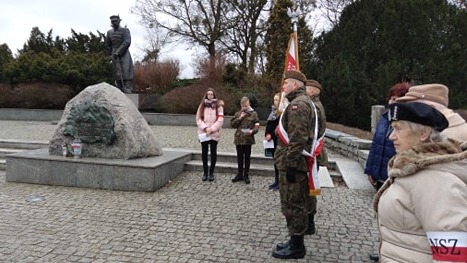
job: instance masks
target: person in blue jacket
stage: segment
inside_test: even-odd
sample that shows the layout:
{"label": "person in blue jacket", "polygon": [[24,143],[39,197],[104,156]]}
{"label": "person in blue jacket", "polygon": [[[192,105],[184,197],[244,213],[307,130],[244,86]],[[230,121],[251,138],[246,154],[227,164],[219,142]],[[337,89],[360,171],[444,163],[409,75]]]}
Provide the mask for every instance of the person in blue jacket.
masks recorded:
{"label": "person in blue jacket", "polygon": [[[394,146],[391,140],[388,139],[392,131],[388,117],[388,109],[382,114],[375,131],[369,153],[364,172],[367,175],[370,182],[375,188],[377,191],[381,187],[388,177],[388,162],[395,154]],[[389,89],[387,97],[389,105],[395,102],[397,98],[402,97],[407,93],[411,85],[410,83],[406,82],[396,84]],[[376,262],[379,261],[379,253],[373,253],[369,255],[370,259]]]}
{"label": "person in blue jacket", "polygon": [[[389,159],[395,154],[394,144],[389,140],[389,136],[392,130],[388,118],[387,109],[382,115],[379,121],[374,134],[364,172],[368,177],[368,179],[373,186],[378,190],[383,184],[388,177],[387,167]],[[388,100],[388,104],[394,103],[396,99],[405,95],[412,84],[406,82],[402,82],[396,84],[389,89],[387,98]]]}

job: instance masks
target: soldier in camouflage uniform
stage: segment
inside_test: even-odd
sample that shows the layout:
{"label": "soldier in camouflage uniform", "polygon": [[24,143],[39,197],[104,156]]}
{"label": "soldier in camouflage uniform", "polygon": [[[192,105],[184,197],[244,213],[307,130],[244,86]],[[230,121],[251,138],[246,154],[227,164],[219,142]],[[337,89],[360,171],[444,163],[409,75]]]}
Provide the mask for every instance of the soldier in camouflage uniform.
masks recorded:
{"label": "soldier in camouflage uniform", "polygon": [[[274,159],[280,174],[280,189],[281,208],[286,220],[290,236],[290,241],[283,243],[279,243],[274,250],[272,256],[278,258],[288,259],[291,258],[304,258],[306,251],[304,244],[304,235],[308,227],[308,214],[309,192],[306,157],[302,153],[303,150],[310,152],[313,140],[315,116],[311,99],[306,93],[305,86],[306,78],[304,74],[298,71],[293,70],[285,72],[283,89],[286,97],[290,103],[282,114],[278,128],[276,131],[279,137]],[[281,133],[281,127],[285,132],[289,140],[288,144],[284,140],[284,133]]]}
{"label": "soldier in camouflage uniform", "polygon": [[[322,86],[318,81],[314,80],[306,80],[306,92],[313,102],[315,104],[318,115],[318,138],[324,135],[326,128],[326,117],[324,108],[321,102],[319,97],[322,90]],[[312,235],[316,233],[315,227],[314,216],[316,213],[317,200],[316,196],[310,196],[309,198],[310,204],[309,202],[308,228],[305,234]],[[323,146],[322,152],[317,157],[318,169],[319,171],[319,166],[327,166],[328,160],[327,154]]]}

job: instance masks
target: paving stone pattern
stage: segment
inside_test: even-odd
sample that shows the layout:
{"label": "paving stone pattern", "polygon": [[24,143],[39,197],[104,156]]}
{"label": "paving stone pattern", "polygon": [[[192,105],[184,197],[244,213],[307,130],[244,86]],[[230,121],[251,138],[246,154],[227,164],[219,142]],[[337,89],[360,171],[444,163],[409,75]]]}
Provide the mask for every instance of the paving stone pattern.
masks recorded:
{"label": "paving stone pattern", "polygon": [[[0,262],[281,262],[269,256],[276,243],[285,240],[287,233],[283,216],[280,212],[279,193],[267,189],[270,177],[252,177],[252,184],[231,183],[232,174],[217,174],[215,182],[201,182],[199,173],[185,172],[155,193],[112,191],[13,183],[6,183],[4,173],[0,175]],[[368,262],[368,254],[376,248],[377,232],[371,204],[372,192],[344,188],[324,189],[318,202],[317,235],[304,238],[308,253],[306,258],[296,262]]]}
{"label": "paving stone pattern", "polygon": [[[240,182],[234,184],[230,181],[234,174],[216,174],[215,182],[202,182],[200,172],[185,172],[154,193],[114,191],[14,183],[5,183],[5,173],[0,171],[0,262],[191,262],[370,262],[368,255],[377,249],[378,232],[371,204],[374,191],[364,190],[352,190],[344,187],[326,188],[318,199],[317,235],[305,237],[307,252],[305,259],[284,261],[270,257],[273,247],[287,238],[285,220],[280,211],[279,192],[266,189],[272,181],[272,177],[252,175],[250,186]],[[40,133],[50,128],[47,124],[25,126],[12,123],[21,127],[22,131],[13,132],[10,138],[38,140],[45,137],[23,136],[19,133]],[[0,121],[0,138],[9,139],[5,130],[5,121]],[[181,135],[180,140],[190,141]],[[168,127],[160,128],[166,129],[181,130]]]}

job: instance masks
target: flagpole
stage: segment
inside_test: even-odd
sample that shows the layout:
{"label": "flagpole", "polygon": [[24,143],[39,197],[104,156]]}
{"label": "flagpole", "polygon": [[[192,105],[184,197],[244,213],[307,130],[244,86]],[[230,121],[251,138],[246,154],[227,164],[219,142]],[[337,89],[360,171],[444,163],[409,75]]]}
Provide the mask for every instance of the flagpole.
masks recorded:
{"label": "flagpole", "polygon": [[298,46],[298,35],[297,31],[298,17],[298,12],[294,11],[290,11],[292,10],[289,8],[287,13],[291,20],[293,27],[293,31],[295,42],[295,53],[296,65],[296,69],[299,70],[299,65]]}
{"label": "flagpole", "polygon": [[[299,70],[298,46],[298,36],[297,32],[298,14],[296,11],[292,11],[289,7],[287,13],[291,20],[293,28],[293,32],[290,36],[287,48],[284,67],[284,73],[289,70],[293,69],[295,70]],[[280,92],[281,94],[279,100],[279,106],[277,110],[279,116],[285,109],[288,103],[286,98],[283,90],[284,80],[282,77],[280,88]],[[293,54],[290,54],[290,51],[293,51]]]}

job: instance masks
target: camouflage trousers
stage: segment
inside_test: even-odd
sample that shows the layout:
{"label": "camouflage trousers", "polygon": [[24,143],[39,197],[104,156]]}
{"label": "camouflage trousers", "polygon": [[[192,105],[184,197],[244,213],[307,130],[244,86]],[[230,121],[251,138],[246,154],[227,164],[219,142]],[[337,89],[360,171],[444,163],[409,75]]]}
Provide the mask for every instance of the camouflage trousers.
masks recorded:
{"label": "camouflage trousers", "polygon": [[296,181],[292,183],[287,180],[285,175],[285,171],[281,170],[279,171],[280,177],[280,188],[279,186],[282,213],[285,217],[290,236],[291,235],[303,235],[308,227],[308,215],[316,213],[317,198],[314,196],[309,196],[308,178],[305,172],[298,172],[296,175]]}

